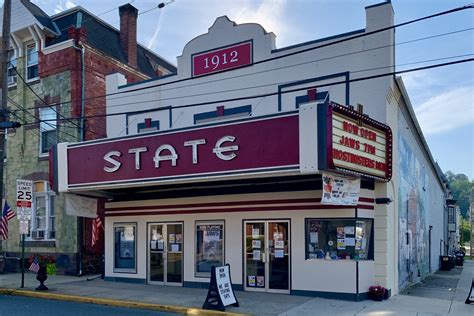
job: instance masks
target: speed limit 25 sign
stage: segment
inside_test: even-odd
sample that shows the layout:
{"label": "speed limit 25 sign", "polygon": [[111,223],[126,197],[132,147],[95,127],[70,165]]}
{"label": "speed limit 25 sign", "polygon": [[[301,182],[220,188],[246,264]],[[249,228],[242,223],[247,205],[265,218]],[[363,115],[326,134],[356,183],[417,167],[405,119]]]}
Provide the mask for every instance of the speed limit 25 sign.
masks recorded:
{"label": "speed limit 25 sign", "polygon": [[33,182],[34,181],[17,179],[17,197],[16,206],[18,207],[27,208],[31,208],[32,206],[33,192]]}

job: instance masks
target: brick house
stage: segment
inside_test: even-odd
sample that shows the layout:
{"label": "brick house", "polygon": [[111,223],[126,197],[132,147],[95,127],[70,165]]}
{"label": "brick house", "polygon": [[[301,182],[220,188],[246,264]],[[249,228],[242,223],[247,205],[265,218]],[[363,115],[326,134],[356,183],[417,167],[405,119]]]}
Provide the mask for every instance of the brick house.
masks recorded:
{"label": "brick house", "polygon": [[[130,4],[120,6],[120,31],[81,7],[76,7],[50,17],[38,7],[26,0],[13,0],[11,14],[11,42],[10,63],[8,71],[8,105],[10,120],[22,123],[22,127],[15,130],[10,130],[7,136],[7,158],[5,164],[5,197],[11,206],[16,200],[16,179],[34,180],[34,197],[32,218],[30,222],[30,232],[26,239],[26,255],[37,253],[55,255],[58,273],[67,274],[88,273],[97,268],[99,258],[103,248],[103,242],[97,243],[95,247],[91,247],[91,227],[92,219],[72,216],[66,214],[64,196],[51,190],[48,160],[50,147],[58,142],[72,142],[106,137],[105,80],[106,75],[117,72],[126,76],[128,84],[135,82],[175,73],[177,68],[155,53],[138,44],[136,39],[138,10]],[[10,233],[8,241],[1,241],[0,250],[10,257],[19,257],[21,252],[18,222],[15,218],[9,225]],[[18,261],[7,261],[7,270],[19,269]]]}

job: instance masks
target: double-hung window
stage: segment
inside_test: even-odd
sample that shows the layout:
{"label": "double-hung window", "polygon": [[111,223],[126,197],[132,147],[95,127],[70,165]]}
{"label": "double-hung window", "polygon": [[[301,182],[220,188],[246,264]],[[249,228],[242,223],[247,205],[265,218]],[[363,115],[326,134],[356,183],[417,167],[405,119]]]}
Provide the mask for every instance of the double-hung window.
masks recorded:
{"label": "double-hung window", "polygon": [[39,75],[38,64],[38,52],[36,46],[36,44],[28,44],[26,50],[26,80],[28,81],[32,81],[38,79]]}
{"label": "double-hung window", "polygon": [[15,85],[17,81],[17,72],[16,74],[17,61],[14,51],[10,51],[9,54],[8,74],[8,85],[11,86]]}
{"label": "double-hung window", "polygon": [[40,155],[47,155],[51,147],[57,143],[57,112],[51,107],[44,107],[39,109],[40,123]]}
{"label": "double-hung window", "polygon": [[30,224],[30,238],[33,240],[55,240],[55,224],[54,191],[51,191],[49,183],[45,181],[38,181],[34,183],[33,206],[32,214]]}

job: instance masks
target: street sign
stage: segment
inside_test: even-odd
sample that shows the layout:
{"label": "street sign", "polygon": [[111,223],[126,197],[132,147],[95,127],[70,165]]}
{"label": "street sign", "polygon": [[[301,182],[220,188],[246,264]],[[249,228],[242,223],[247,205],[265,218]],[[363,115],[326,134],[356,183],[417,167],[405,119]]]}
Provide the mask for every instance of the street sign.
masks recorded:
{"label": "street sign", "polygon": [[31,212],[33,196],[33,181],[29,180],[27,180],[17,179],[17,197],[16,206],[22,208],[27,209]]}
{"label": "street sign", "polygon": [[19,223],[19,228],[20,234],[24,234],[27,235],[29,232],[29,221],[25,220],[20,220]]}

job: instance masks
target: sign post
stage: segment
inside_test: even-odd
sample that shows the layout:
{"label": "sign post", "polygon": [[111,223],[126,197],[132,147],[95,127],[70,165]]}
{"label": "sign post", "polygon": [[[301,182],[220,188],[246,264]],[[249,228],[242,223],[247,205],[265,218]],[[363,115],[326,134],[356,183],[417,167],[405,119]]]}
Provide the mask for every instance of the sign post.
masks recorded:
{"label": "sign post", "polygon": [[21,288],[24,288],[24,284],[25,256],[25,237],[29,231],[29,222],[31,219],[32,205],[33,185],[33,181],[27,180],[17,179],[17,199],[16,203],[17,209],[17,215],[19,222],[20,233],[22,237],[21,239],[22,243],[21,270]]}
{"label": "sign post", "polygon": [[210,309],[214,310],[225,311],[225,306],[231,305],[235,307],[239,307],[239,304],[236,298],[233,290],[232,285],[230,274],[230,264],[225,264],[227,265],[219,267],[211,266],[211,278],[208,292],[207,296],[203,305],[203,309]]}

